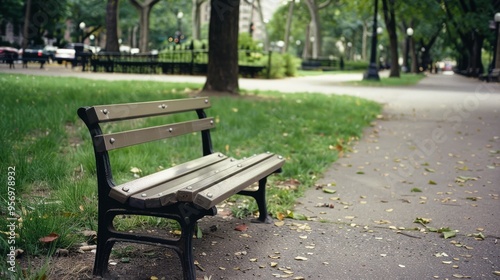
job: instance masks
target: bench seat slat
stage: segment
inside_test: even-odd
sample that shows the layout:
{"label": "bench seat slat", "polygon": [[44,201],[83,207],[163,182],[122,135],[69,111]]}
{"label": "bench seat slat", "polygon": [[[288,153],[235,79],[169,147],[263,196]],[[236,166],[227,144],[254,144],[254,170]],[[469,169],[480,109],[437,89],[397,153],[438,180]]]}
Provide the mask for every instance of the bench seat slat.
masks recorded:
{"label": "bench seat slat", "polygon": [[196,195],[201,191],[229,178],[240,172],[243,172],[247,169],[273,156],[273,154],[267,153],[253,156],[232,164],[229,168],[219,172],[208,178],[195,183],[191,185],[181,189],[177,193],[177,201],[184,201],[193,202]]}
{"label": "bench seat slat", "polygon": [[153,174],[145,176],[141,178],[112,187],[109,193],[110,197],[122,203],[126,203],[129,197],[137,193],[143,192],[155,186],[170,180],[183,176],[188,173],[190,173],[205,167],[227,159],[227,156],[219,153],[215,153],[210,155],[187,162]]}
{"label": "bench seat slat", "polygon": [[143,192],[137,193],[130,197],[129,205],[133,207],[142,208],[154,208],[168,205],[180,201],[192,202],[196,194],[202,190],[220,182],[228,177],[244,170],[250,166],[254,165],[272,156],[272,154],[263,154],[240,160],[226,159],[213,165],[207,166],[177,179],[158,185]]}
{"label": "bench seat slat", "polygon": [[208,188],[197,194],[193,202],[197,205],[205,209],[209,209],[221,202],[230,196],[237,193],[247,187],[252,183],[257,181],[267,176],[282,167],[284,159],[276,155],[251,167],[246,170],[235,175],[230,178]]}
{"label": "bench seat slat", "polygon": [[158,126],[142,129],[131,130],[127,131],[96,136],[94,142],[98,152],[102,152],[125,147],[137,144],[158,140],[204,130],[211,129],[214,127],[214,118],[205,118],[202,119],[166,125]]}
{"label": "bench seat slat", "polygon": [[230,166],[229,162],[238,162],[231,158],[225,158],[225,159],[216,163],[186,174],[181,177],[171,180],[130,196],[129,203],[130,206],[143,209],[148,208],[156,208],[177,202],[177,190],[188,186],[199,181],[209,177]]}
{"label": "bench seat slat", "polygon": [[105,105],[93,106],[88,114],[90,122],[98,122],[102,123],[106,122],[130,119],[143,117],[147,117],[190,111],[198,109],[205,109],[211,106],[209,99],[206,97],[198,97],[189,99],[167,100],[150,102],[130,103],[125,104]]}

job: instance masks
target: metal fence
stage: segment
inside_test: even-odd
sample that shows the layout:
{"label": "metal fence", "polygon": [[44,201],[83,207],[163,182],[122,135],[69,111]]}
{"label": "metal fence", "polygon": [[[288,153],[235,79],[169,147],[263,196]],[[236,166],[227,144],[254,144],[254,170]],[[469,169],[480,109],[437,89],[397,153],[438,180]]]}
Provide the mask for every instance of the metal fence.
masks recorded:
{"label": "metal fence", "polygon": [[[208,55],[208,50],[171,50],[162,52],[158,54],[136,54],[110,53],[102,52],[88,56],[83,56],[78,58],[85,71],[90,66],[90,71],[97,72],[141,73],[146,74],[176,74],[203,75],[207,73]],[[247,76],[252,77],[261,76],[269,78],[269,69],[272,53],[268,52],[245,50],[240,50],[238,54],[239,68],[239,73],[243,76]]]}

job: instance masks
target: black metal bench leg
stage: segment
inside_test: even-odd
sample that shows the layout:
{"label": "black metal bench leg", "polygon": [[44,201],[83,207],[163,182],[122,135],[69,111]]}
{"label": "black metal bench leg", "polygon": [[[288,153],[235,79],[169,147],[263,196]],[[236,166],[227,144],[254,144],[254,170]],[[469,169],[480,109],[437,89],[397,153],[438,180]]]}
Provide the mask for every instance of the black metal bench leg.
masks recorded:
{"label": "black metal bench leg", "polygon": [[239,194],[253,197],[256,201],[259,209],[259,217],[256,219],[252,219],[251,222],[256,223],[268,223],[266,224],[272,223],[272,219],[270,215],[269,215],[267,211],[266,198],[266,191],[267,177],[265,177],[260,180],[259,180],[258,184],[259,186],[257,191],[240,191]]}
{"label": "black metal bench leg", "polygon": [[178,247],[179,251],[177,252],[181,260],[183,271],[183,280],[195,280],[196,276],[194,263],[194,259],[192,249],[192,240],[194,232],[194,225],[196,224],[195,222],[191,224],[186,224],[182,226],[181,238],[178,243],[180,243]]}
{"label": "black metal bench leg", "polygon": [[115,215],[111,215],[109,220],[98,224],[98,230],[96,255],[94,265],[93,274],[102,277],[104,272],[106,272],[108,267],[109,257],[113,246],[115,242],[109,240],[111,235],[110,232],[110,227],[112,227],[113,220]]}
{"label": "black metal bench leg", "polygon": [[196,224],[199,219],[207,215],[212,215],[212,216],[216,214],[216,210],[214,207],[210,210],[201,210],[196,208],[191,204],[185,203],[187,204],[179,204],[178,208],[179,214],[180,219],[178,221],[181,226],[181,237],[178,242],[177,251],[178,254],[181,259],[181,262],[183,270],[183,280],[196,280],[195,266],[194,263],[192,240]]}

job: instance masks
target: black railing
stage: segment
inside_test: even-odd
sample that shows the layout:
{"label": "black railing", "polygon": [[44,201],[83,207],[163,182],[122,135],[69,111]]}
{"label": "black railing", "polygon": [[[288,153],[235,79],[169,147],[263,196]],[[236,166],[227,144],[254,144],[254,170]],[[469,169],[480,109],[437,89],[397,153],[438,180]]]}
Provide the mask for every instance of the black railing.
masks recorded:
{"label": "black railing", "polygon": [[[198,75],[205,75],[207,72],[208,54],[208,50],[172,50],[156,54],[135,54],[109,53],[103,52],[92,55],[87,63],[90,67],[90,71],[97,72],[141,73],[142,74],[156,74],[160,73],[165,74]],[[262,76],[269,78],[269,68],[271,56],[271,51],[267,61],[264,59],[265,53],[259,51],[241,50],[239,53],[239,73],[243,76],[253,77]],[[84,71],[87,68],[83,67]]]}
{"label": "black railing", "polygon": [[337,66],[337,59],[331,58],[307,58],[302,61],[301,66],[302,70],[318,70],[329,71],[336,70]]}

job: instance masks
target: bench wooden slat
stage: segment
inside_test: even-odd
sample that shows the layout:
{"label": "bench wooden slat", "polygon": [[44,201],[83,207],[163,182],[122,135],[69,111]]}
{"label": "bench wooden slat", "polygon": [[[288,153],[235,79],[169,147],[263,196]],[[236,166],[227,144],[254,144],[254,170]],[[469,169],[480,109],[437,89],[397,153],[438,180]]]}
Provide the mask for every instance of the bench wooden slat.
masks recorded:
{"label": "bench wooden slat", "polygon": [[204,180],[200,180],[200,181],[181,189],[177,193],[177,201],[184,201],[193,202],[196,195],[203,190],[231,177],[240,172],[244,171],[250,167],[256,165],[265,160],[273,156],[274,155],[270,153],[266,153],[253,156],[242,160],[231,165],[226,169],[217,173],[210,177]]}
{"label": "bench wooden slat", "polygon": [[177,202],[177,191],[199,181],[214,175],[220,171],[230,167],[232,162],[238,162],[237,160],[225,157],[223,160],[216,163],[186,174],[181,177],[157,185],[144,191],[135,193],[134,195],[130,196],[129,203],[130,206],[143,209],[148,208],[156,208],[172,204]]}
{"label": "bench wooden slat", "polygon": [[199,109],[205,109],[211,107],[208,97],[198,97],[198,98],[171,100],[148,102],[133,103],[110,105],[104,105],[94,106],[87,112],[89,120],[91,123],[116,121],[144,117],[148,117],[183,112]]}
{"label": "bench wooden slat", "polygon": [[227,159],[227,156],[219,153],[215,153],[210,155],[187,162],[162,171],[122,184],[112,187],[109,193],[110,197],[122,203],[126,203],[130,196],[134,195],[134,194],[143,192],[155,186],[177,178],[183,176],[188,173],[192,173],[200,169],[214,164]]}
{"label": "bench wooden slat", "polygon": [[193,202],[197,205],[205,209],[209,209],[221,202],[231,195],[235,194],[247,187],[252,183],[261,179],[281,168],[284,163],[284,159],[280,156],[276,155],[251,167],[246,170],[235,175],[224,181],[204,190],[197,194]]}
{"label": "bench wooden slat", "polygon": [[205,118],[202,119],[178,123],[147,128],[127,131],[96,136],[94,140],[95,145],[98,152],[102,152],[125,147],[137,144],[168,138],[214,128],[214,118]]}

